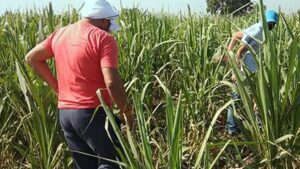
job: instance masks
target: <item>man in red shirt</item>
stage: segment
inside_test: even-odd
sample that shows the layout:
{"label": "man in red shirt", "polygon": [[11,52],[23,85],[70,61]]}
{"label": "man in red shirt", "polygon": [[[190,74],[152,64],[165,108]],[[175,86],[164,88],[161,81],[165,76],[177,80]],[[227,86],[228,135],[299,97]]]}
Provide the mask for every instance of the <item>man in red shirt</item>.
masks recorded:
{"label": "man in red shirt", "polygon": [[[103,160],[99,160],[93,157],[85,155],[83,153],[110,159],[115,160],[118,155],[104,127],[105,123],[106,115],[96,94],[96,90],[100,88],[102,96],[107,106],[111,106],[114,102],[121,111],[121,117],[126,117],[129,123],[132,123],[132,116],[127,109],[126,104],[127,98],[123,84],[118,71],[118,49],[116,41],[109,32],[117,30],[118,26],[115,22],[116,17],[120,14],[105,0],[88,0],[82,10],[82,15],[83,19],[75,23],[59,29],[54,32],[44,41],[31,50],[26,56],[26,61],[49,86],[57,93],[58,97],[59,120],[68,146],[72,153],[75,168],[80,169],[113,168],[118,168],[116,164]],[[53,58],[54,56],[56,67],[57,77],[53,76],[45,60]],[[114,144],[118,145],[116,137],[110,125],[109,131]],[[93,118],[93,114],[98,106],[100,107]],[[116,120],[120,125],[120,120]]]}

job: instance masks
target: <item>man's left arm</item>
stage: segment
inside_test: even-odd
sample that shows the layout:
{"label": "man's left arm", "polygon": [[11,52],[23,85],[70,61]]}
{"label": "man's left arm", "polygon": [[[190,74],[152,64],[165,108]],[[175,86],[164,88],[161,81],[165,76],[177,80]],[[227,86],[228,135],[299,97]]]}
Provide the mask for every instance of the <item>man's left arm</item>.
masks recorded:
{"label": "man's left arm", "polygon": [[25,57],[26,62],[30,65],[39,76],[40,77],[58,94],[58,85],[57,80],[52,73],[46,61],[48,59],[52,58],[53,56],[53,54],[48,51],[43,45],[39,44],[30,51]]}

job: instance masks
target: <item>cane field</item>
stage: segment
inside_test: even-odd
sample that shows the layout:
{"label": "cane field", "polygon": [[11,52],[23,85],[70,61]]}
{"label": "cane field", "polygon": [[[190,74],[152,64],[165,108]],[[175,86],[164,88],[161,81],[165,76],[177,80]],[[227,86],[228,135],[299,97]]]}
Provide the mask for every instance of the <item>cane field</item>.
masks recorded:
{"label": "cane field", "polygon": [[[136,9],[122,9],[118,22],[123,28],[115,34],[119,47],[119,70],[126,87],[127,94],[135,116],[135,126],[130,130],[121,130],[114,126],[124,151],[120,151],[122,162],[118,162],[123,168],[138,169],[147,169],[252,168],[281,169],[296,169],[300,167],[300,12],[287,15],[279,12],[279,23],[272,32],[264,31],[265,40],[261,52],[255,56],[258,66],[257,73],[250,73],[246,70],[242,74],[236,64],[234,52],[228,53],[226,49],[233,33],[262,20],[267,31],[260,3],[252,13],[239,16],[198,15],[191,13],[173,15],[165,13],[157,13]],[[44,169],[65,169],[72,168],[72,159],[63,137],[58,121],[57,98],[55,94],[35,73],[25,62],[26,53],[56,29],[79,20],[78,9],[70,9],[62,13],[55,14],[50,3],[46,8],[16,12],[7,12],[0,16],[0,163],[0,169],[17,169],[21,168]],[[233,103],[230,94],[233,89],[241,95],[235,114],[241,129],[241,135],[229,136],[225,129],[227,107]],[[214,57],[220,57],[224,55],[230,56],[230,62],[226,64],[214,60]],[[254,99],[263,125],[258,126],[254,112]],[[232,70],[237,76],[237,86],[233,85],[230,79]],[[50,60],[48,64],[55,75],[54,61]],[[109,121],[114,124],[111,112],[107,111]]]}

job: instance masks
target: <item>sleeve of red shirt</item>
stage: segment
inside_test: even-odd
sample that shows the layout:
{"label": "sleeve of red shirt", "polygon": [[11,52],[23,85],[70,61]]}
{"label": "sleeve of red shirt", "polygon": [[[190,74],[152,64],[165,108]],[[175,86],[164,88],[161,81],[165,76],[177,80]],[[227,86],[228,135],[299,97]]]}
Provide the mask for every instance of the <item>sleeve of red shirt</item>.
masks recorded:
{"label": "sleeve of red shirt", "polygon": [[52,42],[53,38],[57,31],[54,32],[49,36],[42,42],[40,44],[44,47],[45,47],[47,51],[54,55],[54,54],[52,46]]}
{"label": "sleeve of red shirt", "polygon": [[116,40],[113,37],[109,35],[103,41],[101,45],[101,51],[100,62],[102,69],[103,67],[118,68],[118,49]]}

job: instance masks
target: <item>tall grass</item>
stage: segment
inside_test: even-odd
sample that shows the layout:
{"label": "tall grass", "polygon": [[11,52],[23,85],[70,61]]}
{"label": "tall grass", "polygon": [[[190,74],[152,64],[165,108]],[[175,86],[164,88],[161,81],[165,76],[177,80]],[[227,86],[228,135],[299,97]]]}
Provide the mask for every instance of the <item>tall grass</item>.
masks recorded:
{"label": "tall grass", "polygon": [[[130,101],[136,117],[136,126],[130,131],[117,134],[124,150],[121,154],[122,165],[127,168],[216,168],[244,167],[265,168],[296,168],[299,163],[299,79],[299,32],[300,12],[289,16],[281,14],[280,22],[272,32],[265,31],[266,40],[262,51],[256,57],[260,70],[254,75],[246,71],[246,76],[242,75],[232,59],[230,65],[212,63],[212,57],[216,52],[225,53],[225,48],[233,32],[251,25],[264,17],[259,10],[249,15],[229,19],[221,16],[201,16],[190,13],[175,16],[164,13],[156,14],[136,9],[124,9],[119,20],[123,30],[115,34],[119,47],[120,72],[125,82]],[[59,27],[75,22],[79,19],[75,8],[58,15],[53,13],[51,5],[44,9],[13,13],[8,12],[1,16],[0,25],[0,85],[0,147],[0,168],[70,168],[70,157],[57,121],[56,96],[36,75],[24,62],[25,54],[54,30]],[[226,107],[233,102],[228,95],[232,87],[240,93],[243,106],[238,114],[242,119],[243,135],[236,138],[228,138],[225,129]],[[257,105],[263,125],[261,130],[256,123],[253,108],[253,97]],[[236,89],[229,80],[231,66],[238,77],[238,85]],[[48,61],[54,74],[54,61]],[[107,111],[109,119],[113,124],[111,113]],[[234,58],[234,53],[229,54]]]}

